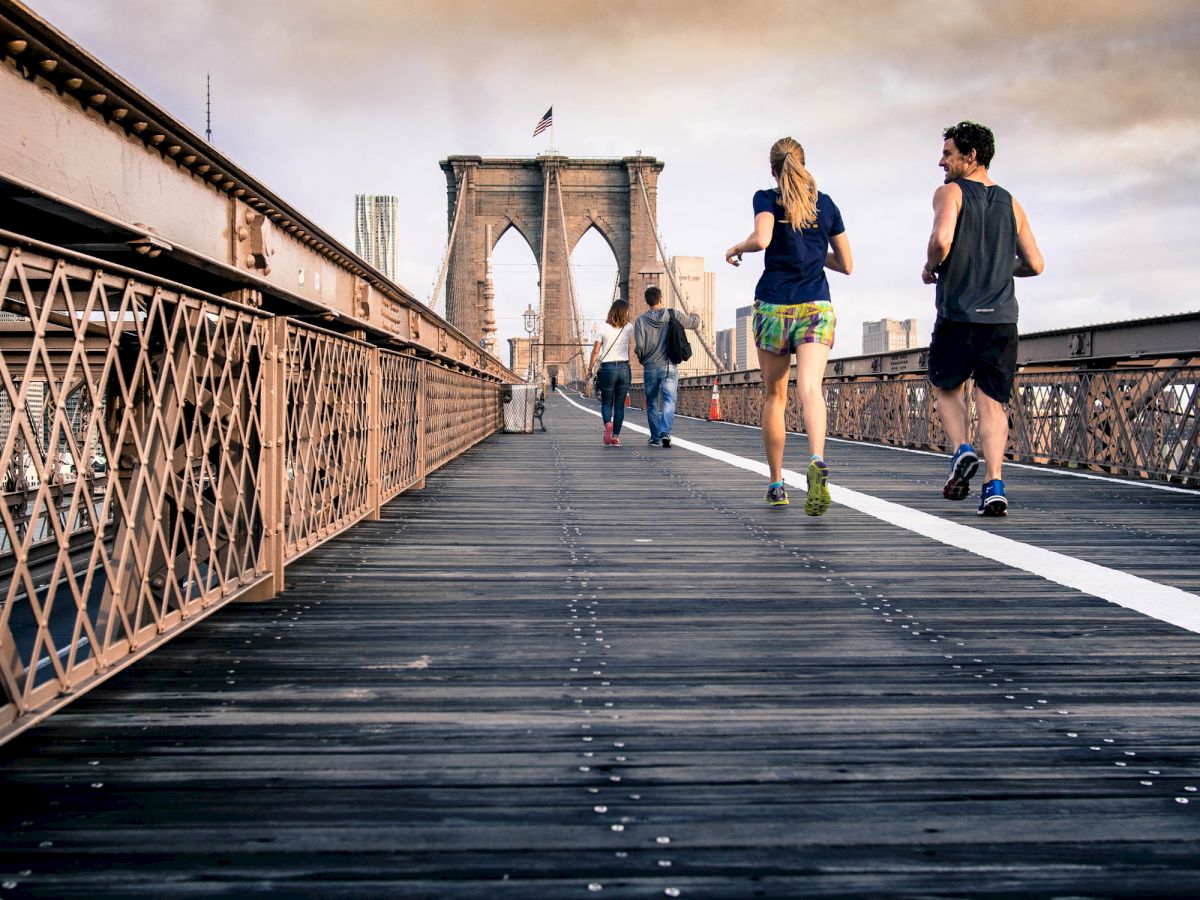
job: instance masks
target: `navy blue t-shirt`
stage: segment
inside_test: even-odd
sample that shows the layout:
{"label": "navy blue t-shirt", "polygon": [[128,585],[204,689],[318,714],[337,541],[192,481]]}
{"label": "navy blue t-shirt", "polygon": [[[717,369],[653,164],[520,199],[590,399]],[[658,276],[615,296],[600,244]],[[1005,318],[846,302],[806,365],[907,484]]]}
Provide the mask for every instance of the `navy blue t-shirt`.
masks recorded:
{"label": "navy blue t-shirt", "polygon": [[777,189],[756,191],[753,199],[754,213],[769,212],[776,218],[771,242],[765,252],[764,271],[756,287],[756,299],[764,303],[787,304],[831,299],[824,268],[830,237],[845,232],[840,212],[828,195],[818,192],[816,224],[796,230],[786,220],[786,212],[779,201],[780,195]]}

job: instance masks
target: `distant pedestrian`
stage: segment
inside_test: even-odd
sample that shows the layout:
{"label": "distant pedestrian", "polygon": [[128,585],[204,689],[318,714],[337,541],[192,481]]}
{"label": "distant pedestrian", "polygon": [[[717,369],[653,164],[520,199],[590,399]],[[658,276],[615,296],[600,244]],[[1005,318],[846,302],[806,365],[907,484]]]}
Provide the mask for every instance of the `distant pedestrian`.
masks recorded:
{"label": "distant pedestrian", "polygon": [[557,386],[557,376],[552,374],[550,377],[550,393],[552,394],[556,392]]}
{"label": "distant pedestrian", "polygon": [[[603,444],[619,446],[626,399],[631,381],[630,348],[633,326],[630,320],[629,303],[623,299],[616,299],[611,305],[601,332],[601,339],[595,342],[588,368],[589,379],[595,371],[597,388],[600,394],[602,418],[604,425]],[[597,360],[600,368],[596,373]]]}
{"label": "distant pedestrian", "polygon": [[1008,437],[1007,404],[1015,377],[1018,341],[1018,310],[1013,278],[1040,275],[1045,264],[1025,214],[1014,197],[990,179],[988,169],[994,155],[994,135],[988,127],[966,120],[945,130],[940,166],[945,171],[944,184],[933,194],[934,222],[922,275],[924,284],[936,284],[936,319],[930,346],[928,369],[942,423],[954,452],[942,496],[952,500],[963,500],[970,494],[969,481],[978,469],[979,459],[968,439],[968,417],[965,382],[973,377],[986,475],[978,509],[980,516],[1006,516],[1008,503],[1000,472]]}
{"label": "distant pedestrian", "polygon": [[833,345],[836,320],[824,268],[850,275],[852,268],[851,248],[839,210],[829,196],[818,191],[815,180],[806,167],[804,149],[793,139],[787,136],[773,143],[769,155],[770,169],[778,187],[756,192],[753,198],[754,230],[745,240],[727,250],[726,261],[738,267],[743,254],[765,250],[764,271],[755,288],[753,327],[764,389],[762,423],[763,441],[771,478],[764,500],[778,507],[789,503],[782,473],[786,436],[785,419],[792,353],[796,356],[797,392],[811,457],[807,471],[806,514],[821,516],[830,506],[829,469],[823,457],[827,423],[823,386],[824,370]]}
{"label": "distant pedestrian", "polygon": [[662,291],[656,286],[652,285],[646,288],[644,295],[648,310],[639,316],[635,324],[634,337],[636,354],[643,366],[643,381],[646,398],[646,411],[650,433],[649,445],[670,448],[678,388],[679,373],[677,364],[671,362],[666,351],[668,320],[673,314],[685,329],[696,330],[700,323],[700,315],[682,313],[662,306]]}

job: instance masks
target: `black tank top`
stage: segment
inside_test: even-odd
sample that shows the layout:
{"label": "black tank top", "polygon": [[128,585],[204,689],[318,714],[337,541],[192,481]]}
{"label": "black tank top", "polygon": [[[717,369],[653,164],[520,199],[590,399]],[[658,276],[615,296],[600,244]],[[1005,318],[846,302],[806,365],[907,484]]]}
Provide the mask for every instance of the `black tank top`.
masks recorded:
{"label": "black tank top", "polygon": [[1016,226],[1011,194],[997,185],[987,186],[968,179],[959,179],[951,183],[959,185],[962,195],[962,202],[950,254],[938,269],[939,279],[936,288],[937,317],[953,321],[982,323],[1015,324],[1019,318],[1013,280],[1013,272],[1016,255]]}

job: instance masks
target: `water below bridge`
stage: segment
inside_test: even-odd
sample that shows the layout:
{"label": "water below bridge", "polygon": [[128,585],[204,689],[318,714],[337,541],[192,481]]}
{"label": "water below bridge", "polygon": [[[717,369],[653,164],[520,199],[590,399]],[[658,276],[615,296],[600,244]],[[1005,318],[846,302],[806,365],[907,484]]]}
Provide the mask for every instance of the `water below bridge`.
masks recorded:
{"label": "water below bridge", "polygon": [[[681,419],[670,451],[646,446],[640,410],[630,410],[622,448],[603,447],[592,402],[558,396],[549,401],[546,433],[495,435],[388,505],[382,516],[329,541],[288,570],[289,590],[270,602],[225,609],[2,748],[5,801],[0,809],[0,896],[408,897],[1193,896],[1200,894],[1200,537],[1197,493],[1020,467],[1007,469],[1012,515],[992,521],[939,497],[945,458],[878,446],[832,442],[835,505],[822,519],[763,505],[757,430]],[[793,436],[788,460],[799,469],[801,442]]]}

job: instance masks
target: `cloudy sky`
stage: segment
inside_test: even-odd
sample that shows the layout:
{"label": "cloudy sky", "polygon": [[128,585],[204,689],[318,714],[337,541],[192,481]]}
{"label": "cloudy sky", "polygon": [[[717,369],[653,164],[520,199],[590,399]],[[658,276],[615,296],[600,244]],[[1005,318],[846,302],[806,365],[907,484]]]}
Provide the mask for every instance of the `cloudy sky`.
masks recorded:
{"label": "cloudy sky", "polygon": [[[1200,309],[1200,52],[1200,4],[1194,0],[841,0],[819,4],[802,0],[641,0],[529,0],[25,0],[31,7],[195,130],[204,133],[204,73],[213,74],[214,144],[346,245],[353,246],[353,194],[364,191],[401,197],[399,281],[422,300],[429,296],[447,237],[445,182],[437,162],[448,155],[531,156],[547,151],[549,134],[532,139],[533,124],[553,104],[556,149],[565,155],[618,157],[640,151],[666,161],[659,185],[659,223],[668,253],[703,257],[718,279],[718,327],[732,326],[735,308],[751,303],[762,256],[735,270],[724,263],[723,251],[752,228],[752,192],[771,183],[765,156],[773,140],[788,133],[802,142],[818,184],[841,207],[857,265],[851,278],[830,274],[839,320],[838,356],[858,354],[863,320],[916,317],[925,336],[932,325],[932,292],[919,278],[940,169],[941,128],[967,117],[990,125],[998,136],[991,176],[1021,200],[1047,260],[1045,275],[1018,283],[1022,330],[1030,331]],[[518,313],[536,293],[533,257],[513,230],[497,248],[497,312],[503,337],[522,333]],[[603,316],[616,268],[603,241],[591,232],[573,256],[586,317]]]}

